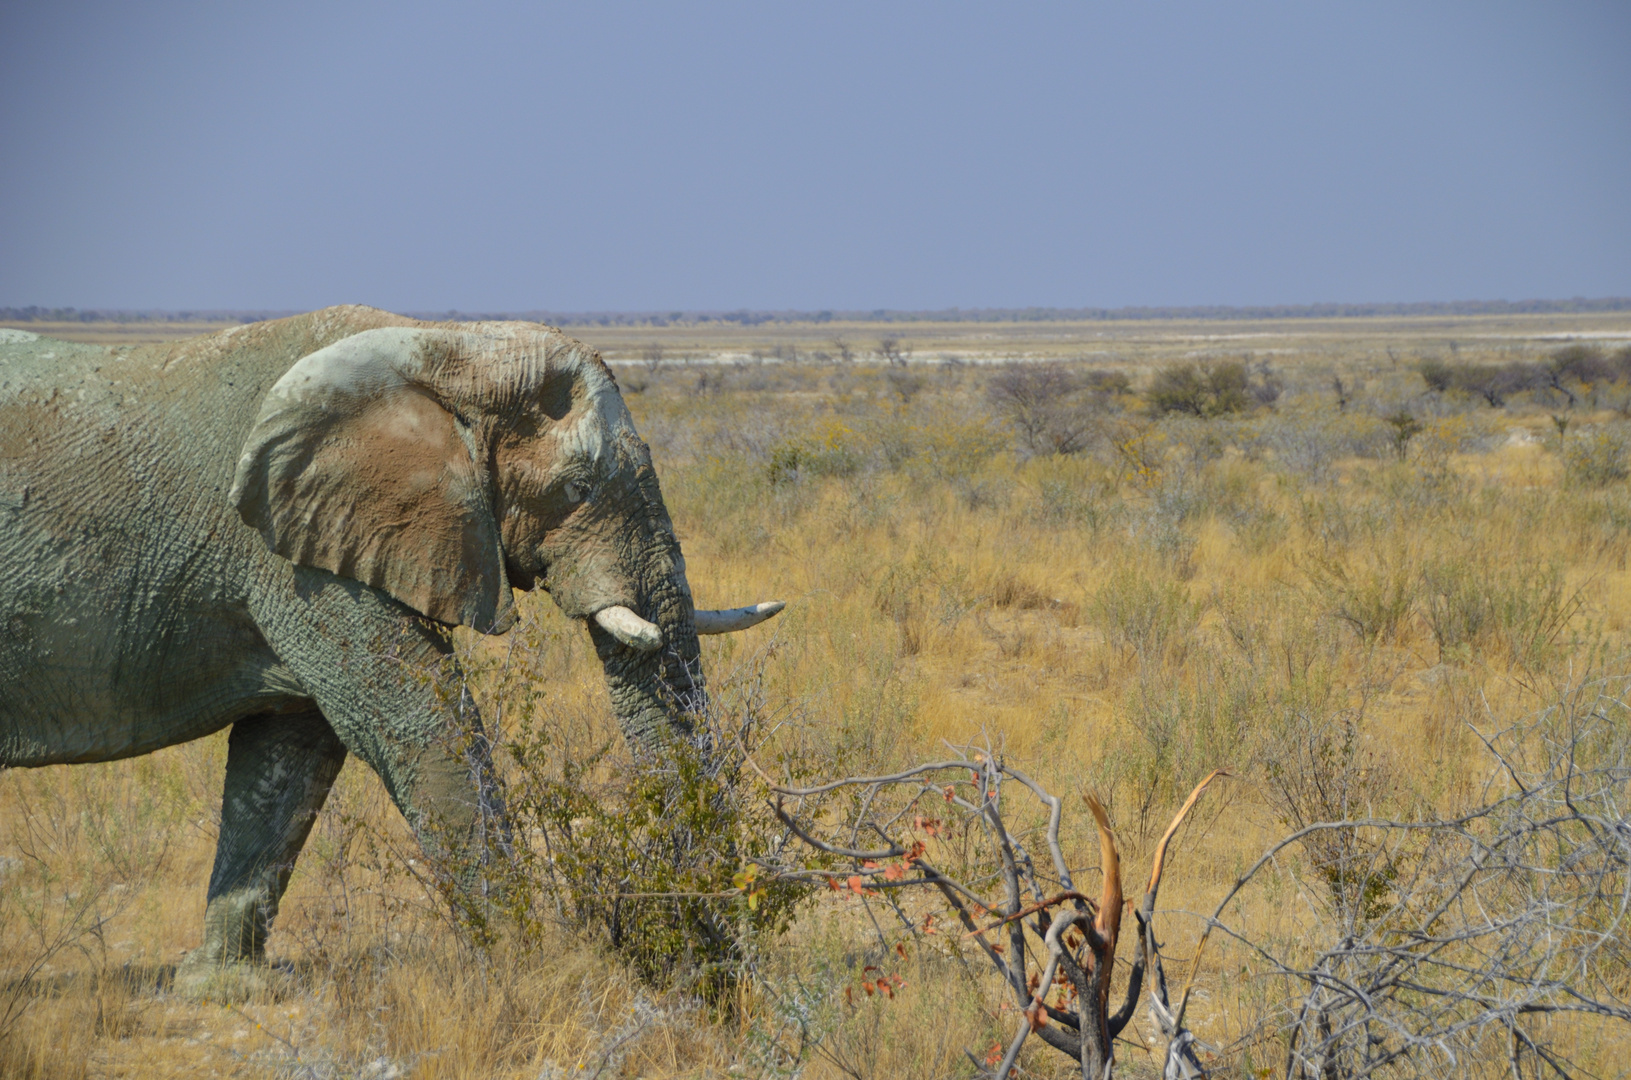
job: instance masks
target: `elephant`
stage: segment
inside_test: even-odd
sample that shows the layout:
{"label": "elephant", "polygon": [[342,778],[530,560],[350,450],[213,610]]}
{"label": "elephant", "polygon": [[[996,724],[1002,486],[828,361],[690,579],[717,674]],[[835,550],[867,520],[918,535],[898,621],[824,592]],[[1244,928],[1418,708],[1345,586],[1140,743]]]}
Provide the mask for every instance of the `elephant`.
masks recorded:
{"label": "elephant", "polygon": [[635,748],[660,753],[666,739],[689,732],[705,696],[697,635],[747,628],[782,609],[778,601],[718,612],[695,610],[681,550],[650,459],[609,369],[596,352],[547,325],[517,322],[430,323],[361,306],[341,306],[165,344],[107,348],[0,329],[0,768],[120,760],[230,729],[219,839],[208,890],[203,940],[178,971],[178,985],[205,986],[216,972],[266,972],[265,941],[298,854],[348,753],[375,771],[425,849],[437,851],[453,880],[471,890],[493,837],[507,835],[502,794],[472,701],[422,673],[450,665],[449,625],[502,635],[515,621],[515,590],[545,589],[564,614],[586,625],[624,735]]}

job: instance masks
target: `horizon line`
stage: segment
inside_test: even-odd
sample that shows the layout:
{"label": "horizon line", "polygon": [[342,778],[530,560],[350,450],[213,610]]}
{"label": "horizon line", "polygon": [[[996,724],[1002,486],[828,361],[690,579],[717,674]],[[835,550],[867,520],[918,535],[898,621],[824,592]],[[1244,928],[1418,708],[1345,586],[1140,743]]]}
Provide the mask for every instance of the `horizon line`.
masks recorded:
{"label": "horizon line", "polygon": [[[1562,299],[1428,301],[1410,302],[1336,302],[1272,305],[1133,305],[1118,307],[1011,307],[920,309],[769,309],[551,311],[547,309],[490,311],[436,310],[405,311],[401,314],[430,321],[529,321],[561,326],[654,326],[732,324],[743,328],[762,324],[1009,322],[1217,321],[1453,315],[1562,314],[1631,311],[1631,297],[1574,298]],[[302,309],[145,309],[50,307],[32,305],[0,308],[0,321],[55,323],[229,322],[252,323],[304,313]]]}

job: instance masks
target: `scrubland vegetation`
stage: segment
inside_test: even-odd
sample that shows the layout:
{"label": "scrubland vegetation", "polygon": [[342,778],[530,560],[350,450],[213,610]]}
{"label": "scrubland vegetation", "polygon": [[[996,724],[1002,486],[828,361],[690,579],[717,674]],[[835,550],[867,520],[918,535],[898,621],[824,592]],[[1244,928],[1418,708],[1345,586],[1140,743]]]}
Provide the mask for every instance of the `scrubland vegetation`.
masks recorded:
{"label": "scrubland vegetation", "polygon": [[[845,858],[790,839],[769,791],[966,756],[981,767],[936,789],[787,803],[785,810],[845,850],[877,846],[869,818],[1002,909],[1000,858],[977,820],[991,761],[1019,769],[1062,800],[1059,849],[1080,891],[1099,897],[1105,850],[1084,796],[1103,803],[1135,904],[1163,831],[1194,786],[1222,768],[1167,852],[1156,926],[1175,993],[1194,969],[1186,1021],[1215,1075],[1621,1075],[1631,1037],[1631,957],[1626,933],[1631,662],[1631,351],[1575,345],[1379,345],[1334,336],[1273,353],[1199,347],[981,366],[871,341],[789,349],[778,362],[686,365],[659,350],[617,370],[632,411],[654,453],[700,605],[780,596],[790,607],[765,628],[704,643],[716,711],[711,743],[660,768],[630,762],[606,712],[599,668],[585,635],[537,595],[508,639],[458,638],[476,696],[499,739],[518,831],[521,929],[464,930],[376,779],[349,763],[302,859],[269,947],[296,984],[282,998],[231,1006],[184,1003],[165,991],[170,968],[199,932],[219,801],[225,735],[125,763],[0,776],[0,1073],[9,1076],[970,1076],[996,1066],[1023,1021],[1013,996],[938,891],[893,891],[911,860]],[[1116,1045],[1122,1075],[1159,1075],[1163,1044],[1140,1004]],[[1045,882],[1057,884],[1042,836],[1047,807],[1008,793],[1002,811]],[[1081,1074],[1034,1038],[1017,1059],[1030,1076]],[[1113,1009],[1140,936],[1124,934]]]}

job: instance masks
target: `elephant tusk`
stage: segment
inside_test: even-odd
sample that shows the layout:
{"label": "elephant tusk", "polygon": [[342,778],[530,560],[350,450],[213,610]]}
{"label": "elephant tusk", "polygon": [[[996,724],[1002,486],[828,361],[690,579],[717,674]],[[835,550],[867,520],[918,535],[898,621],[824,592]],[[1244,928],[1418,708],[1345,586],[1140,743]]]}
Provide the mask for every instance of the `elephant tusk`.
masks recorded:
{"label": "elephant tusk", "polygon": [[756,625],[772,617],[784,609],[786,605],[781,601],[772,601],[741,608],[713,610],[695,610],[695,628],[698,635],[712,635],[741,631]]}
{"label": "elephant tusk", "polygon": [[656,625],[643,619],[627,607],[619,605],[603,609],[593,614],[594,621],[625,645],[642,652],[652,652],[663,644],[662,632]]}

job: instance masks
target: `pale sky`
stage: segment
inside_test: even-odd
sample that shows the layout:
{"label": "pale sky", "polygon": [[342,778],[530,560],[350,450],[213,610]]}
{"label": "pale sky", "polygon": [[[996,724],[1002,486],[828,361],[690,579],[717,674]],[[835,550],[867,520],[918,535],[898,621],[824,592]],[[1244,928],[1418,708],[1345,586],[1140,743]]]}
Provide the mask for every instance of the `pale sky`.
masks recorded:
{"label": "pale sky", "polygon": [[303,309],[354,301],[399,310],[674,310],[1266,304],[1631,296],[1631,3],[1554,2],[772,3],[95,3],[0,3],[0,306]]}

